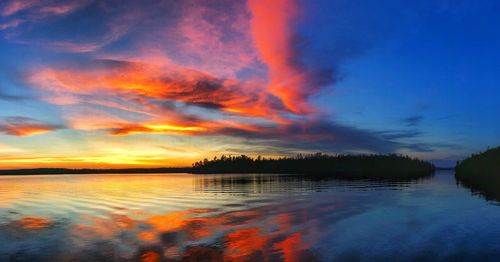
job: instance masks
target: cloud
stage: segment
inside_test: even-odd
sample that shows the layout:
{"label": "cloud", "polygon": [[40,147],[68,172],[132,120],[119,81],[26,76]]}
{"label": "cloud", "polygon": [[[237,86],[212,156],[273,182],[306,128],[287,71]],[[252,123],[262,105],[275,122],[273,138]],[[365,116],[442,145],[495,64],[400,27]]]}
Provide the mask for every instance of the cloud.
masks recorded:
{"label": "cloud", "polygon": [[[199,122],[190,126],[183,126],[173,123],[128,125],[118,128],[107,130],[113,135],[148,134],[178,134],[194,136],[225,136],[245,139],[245,147],[257,148],[259,152],[286,152],[323,151],[337,153],[391,153],[406,149],[418,152],[433,152],[434,148],[425,143],[418,142],[411,142],[411,140],[419,137],[420,133],[412,131],[382,131],[363,129],[336,123],[332,121],[315,119],[317,120],[291,121],[286,124],[264,125],[251,125],[238,123],[218,122]],[[231,151],[237,151],[234,147]]]}
{"label": "cloud", "polygon": [[186,102],[187,105],[199,107],[210,109],[219,110],[223,108],[223,105],[218,103],[208,102]]}
{"label": "cloud", "polygon": [[[233,85],[238,77],[253,80],[252,87],[245,81],[238,80],[238,92],[259,87],[251,98],[246,93],[241,97],[260,100],[261,105],[255,108],[259,109],[266,103],[272,103],[269,108],[301,114],[314,111],[307,101],[319,88],[332,80],[332,71],[328,69],[311,68],[302,61],[300,39],[293,25],[300,15],[300,7],[293,1],[274,1],[269,5],[265,1],[251,0],[247,5],[243,2],[228,1],[222,2],[202,2],[195,5],[185,2],[172,2],[150,5],[147,1],[143,4],[128,3],[119,6],[107,0],[99,4],[74,1],[62,3],[45,0],[24,8],[39,15],[30,15],[42,19],[40,13],[50,13],[54,15],[68,15],[49,24],[51,28],[58,27],[57,34],[44,23],[33,25],[39,30],[19,30],[16,37],[18,42],[42,45],[53,50],[84,53],[97,51],[129,35],[134,46],[146,53],[157,50],[176,66],[195,69],[212,77],[200,79],[200,86]],[[196,99],[192,102],[189,98],[183,102],[201,105],[216,105],[225,110],[233,112],[241,112],[242,108],[228,106],[211,99]],[[74,96],[58,97],[50,99],[64,103],[75,100]],[[83,22],[79,18],[84,11],[92,10],[92,14]],[[158,9],[169,10],[167,15],[155,15]],[[75,35],[75,30],[71,30],[73,24],[79,25],[79,34]],[[265,85],[265,72],[269,68],[269,82]],[[214,79],[225,79],[224,83],[215,83]],[[270,114],[269,110],[264,110],[261,115]],[[156,30],[142,30],[146,26]],[[129,55],[125,60],[132,60]]]}
{"label": "cloud", "polygon": [[[66,119],[72,128],[86,130],[103,130],[114,136],[141,134],[167,134],[197,136],[226,136],[246,139],[271,147],[276,151],[280,148],[302,151],[355,152],[387,153],[405,149],[423,152],[434,150],[424,144],[416,142],[403,142],[417,139],[420,135],[419,131],[369,130],[345,125],[328,120],[328,116],[309,115],[298,117],[283,117],[289,113],[280,98],[268,93],[267,89],[237,80],[223,79],[192,69],[170,64],[154,64],[141,61],[98,59],[82,66],[75,64],[62,67],[44,67],[29,74],[26,81],[41,91],[40,95],[48,97],[47,101],[60,105],[66,113]],[[186,106],[215,113],[216,117],[209,117],[195,110],[195,114],[186,113]],[[249,123],[249,119],[266,120]]]}
{"label": "cloud", "polygon": [[45,18],[50,15],[64,15],[75,11],[83,7],[91,2],[91,0],[73,0],[65,1],[43,0],[9,0],[6,4],[0,13],[3,16],[7,16],[18,15],[18,13],[25,12],[27,17],[39,19],[41,18]]}
{"label": "cloud", "polygon": [[17,117],[8,117],[2,122],[0,122],[0,132],[8,135],[17,136],[28,136],[45,133],[63,128],[63,126],[43,122],[32,118],[16,116]]}
{"label": "cloud", "polygon": [[[0,24],[0,30],[12,29],[4,35],[6,40],[19,44],[34,45],[60,52],[68,52],[83,53],[96,51],[116,41],[125,35],[133,25],[139,18],[133,8],[119,15],[111,15],[100,6],[105,6],[104,2],[97,4],[91,0],[74,0],[62,1],[50,0],[22,1],[12,0],[7,4],[2,13],[5,17],[5,23]],[[82,12],[86,12],[87,7],[93,11],[89,17],[93,17],[95,19],[81,19]],[[78,23],[78,30],[71,27]],[[12,13],[17,15],[11,17]],[[103,21],[98,21],[100,17]],[[104,31],[101,35],[100,31]]]}
{"label": "cloud", "polygon": [[4,154],[19,153],[23,152],[25,150],[15,147],[5,144],[0,143],[0,154]]}
{"label": "cloud", "polygon": [[411,132],[406,133],[402,132],[397,133],[393,132],[371,130],[358,128],[337,123],[332,121],[317,119],[310,120],[291,122],[287,124],[273,127],[259,127],[252,130],[245,130],[234,128],[222,128],[218,133],[232,136],[243,137],[261,142],[261,144],[280,148],[284,148],[300,150],[312,150],[332,152],[355,152],[386,153],[395,152],[402,149],[409,148],[419,151],[424,150],[428,150],[425,145],[417,143],[401,142],[400,137],[410,137],[415,138],[418,134]]}
{"label": "cloud", "polygon": [[333,73],[332,69],[325,69],[313,68],[306,66],[301,56],[300,45],[301,38],[297,32],[293,25],[297,23],[300,17],[301,7],[294,1],[279,0],[275,1],[255,0],[248,0],[248,6],[252,14],[251,25],[251,30],[254,42],[262,60],[268,66],[270,80],[268,88],[275,95],[281,99],[286,107],[297,114],[305,114],[314,111],[312,107],[308,103],[308,98],[318,92],[322,86],[333,81]]}
{"label": "cloud", "polygon": [[[26,83],[37,91],[39,97],[46,102],[57,106],[69,128],[88,131],[97,130],[110,137],[143,134],[207,137],[228,137],[240,139],[246,144],[262,150],[266,148],[275,152],[295,151],[362,152],[395,152],[406,149],[421,151],[433,150],[426,145],[416,142],[421,134],[414,130],[369,130],[336,122],[331,116],[322,115],[310,102],[310,98],[335,81],[338,73],[333,66],[364,49],[364,45],[351,41],[343,42],[334,48],[336,59],[318,59],[306,50],[312,45],[299,30],[298,26],[303,18],[302,7],[295,1],[278,0],[274,1],[252,0],[247,2],[233,1],[204,1],[194,4],[184,1],[147,1],[122,3],[107,1],[77,7],[71,4],[54,6],[43,0],[37,11],[25,9],[31,16],[22,19],[38,17],[40,24],[32,25],[36,30],[20,29],[19,39],[27,39],[28,43],[40,44],[54,51],[76,52],[81,54],[65,54],[63,62],[38,65],[25,74]],[[401,120],[409,126],[417,125],[422,119],[407,119]],[[55,17],[51,23],[43,23],[49,14]]]}
{"label": "cloud", "polygon": [[405,118],[401,119],[401,123],[402,121],[406,126],[411,127],[415,126],[421,123],[423,119],[423,116],[417,115],[416,116],[412,116]]}
{"label": "cloud", "polygon": [[184,126],[168,123],[163,123],[159,124],[144,124],[136,125],[132,124],[117,128],[110,129],[110,133],[114,135],[142,134],[144,133],[153,134],[185,134],[183,135],[190,134],[194,134],[200,132],[205,131],[205,128],[200,126]]}
{"label": "cloud", "polygon": [[302,97],[299,97],[301,89],[300,83],[304,81],[304,76],[300,69],[295,67],[291,62],[294,57],[294,51],[291,45],[294,36],[290,24],[297,18],[298,12],[298,7],[294,1],[289,2],[280,0],[271,2],[267,1],[251,0],[247,2],[252,14],[251,26],[251,30],[254,42],[258,50],[262,60],[266,63],[270,71],[270,90],[279,97],[283,99],[286,106],[291,109],[297,112],[308,110],[307,106],[302,103],[297,104],[298,101],[302,101]]}
{"label": "cloud", "polygon": [[[44,0],[9,0],[0,12],[1,15],[5,17],[13,16],[13,15],[25,17],[27,20],[32,21],[43,19],[53,16],[62,16],[76,11],[80,9],[89,4],[92,0],[70,0],[66,1]],[[18,19],[17,18],[13,18],[12,22]]]}
{"label": "cloud", "polygon": [[25,21],[23,20],[19,19],[16,19],[3,23],[0,24],[0,30],[4,30],[12,28],[15,28],[22,24]]}
{"label": "cloud", "polygon": [[3,93],[0,93],[0,100],[11,101],[21,101],[29,99],[28,97],[21,96],[15,95],[11,95]]}
{"label": "cloud", "polygon": [[38,1],[36,0],[11,0],[11,1],[7,3],[1,12],[2,16],[9,16],[17,13],[18,12],[28,9],[34,6],[35,6]]}
{"label": "cloud", "polygon": [[[245,1],[224,1],[199,1],[194,5],[190,2],[182,1],[178,3],[179,11],[182,15],[168,26],[164,26],[158,37],[168,40],[169,45],[162,46],[170,57],[182,65],[188,67],[195,67],[199,70],[225,78],[234,78],[241,71],[251,66],[255,67],[259,56],[252,43],[252,37],[250,33],[250,14],[247,10]],[[148,44],[142,43],[142,46],[149,47]]]}
{"label": "cloud", "polygon": [[40,8],[38,11],[39,12],[43,14],[62,15],[70,13],[75,11],[76,10],[81,8],[86,5],[91,1],[87,0],[79,0],[77,1],[65,1],[64,3],[58,4],[47,5]]}
{"label": "cloud", "polygon": [[[251,82],[242,82],[231,79],[223,79],[192,69],[180,67],[173,65],[164,65],[160,66],[143,62],[116,60],[96,60],[85,68],[42,68],[31,73],[27,79],[30,84],[43,91],[41,95],[46,97],[46,100],[52,103],[63,105],[78,103],[83,96],[96,94],[101,97],[117,97],[132,103],[139,104],[143,107],[152,109],[155,105],[150,101],[154,100],[182,102],[192,106],[215,109],[225,112],[247,116],[260,116],[264,117],[273,116],[286,111],[280,100],[275,98],[264,89]],[[115,106],[119,107],[121,103],[115,103]],[[111,101],[107,100],[109,106]]]}

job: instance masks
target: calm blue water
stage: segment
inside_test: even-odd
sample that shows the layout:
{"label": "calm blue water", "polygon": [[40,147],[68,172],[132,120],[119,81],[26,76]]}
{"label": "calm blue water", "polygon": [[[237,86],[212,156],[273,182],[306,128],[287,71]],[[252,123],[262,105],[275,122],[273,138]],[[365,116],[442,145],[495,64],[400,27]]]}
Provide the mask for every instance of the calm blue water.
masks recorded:
{"label": "calm blue water", "polygon": [[452,172],[441,171],[431,178],[410,182],[392,182],[329,180],[316,180],[300,176],[244,175],[64,175],[8,176],[0,177],[0,261],[166,261],[207,259],[213,261],[441,261],[499,260],[500,254],[500,207],[457,185]]}

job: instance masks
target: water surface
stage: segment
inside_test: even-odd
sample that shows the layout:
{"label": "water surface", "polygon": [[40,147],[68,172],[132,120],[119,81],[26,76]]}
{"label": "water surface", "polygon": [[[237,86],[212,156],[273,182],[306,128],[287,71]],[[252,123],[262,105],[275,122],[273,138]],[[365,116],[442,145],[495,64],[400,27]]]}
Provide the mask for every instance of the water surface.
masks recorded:
{"label": "water surface", "polygon": [[0,176],[0,261],[172,261],[204,258],[209,260],[244,261],[397,261],[496,260],[500,254],[500,207],[493,202],[488,202],[456,184],[453,173],[441,170],[434,177],[417,181],[397,182],[314,179],[302,176],[276,175],[191,175],[187,174],[103,175],[62,175]]}

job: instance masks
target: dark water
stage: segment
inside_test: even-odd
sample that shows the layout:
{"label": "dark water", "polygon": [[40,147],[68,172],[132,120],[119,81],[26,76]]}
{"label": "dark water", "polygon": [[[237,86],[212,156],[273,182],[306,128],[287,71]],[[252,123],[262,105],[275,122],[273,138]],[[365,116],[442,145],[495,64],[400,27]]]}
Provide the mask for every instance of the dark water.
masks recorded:
{"label": "dark water", "polygon": [[316,180],[300,176],[241,175],[68,175],[12,176],[0,177],[0,261],[162,261],[179,260],[196,261],[202,258],[212,261],[420,261],[444,261],[497,260],[500,256],[500,207],[456,185],[452,172],[440,172],[431,178],[410,182],[396,182]]}

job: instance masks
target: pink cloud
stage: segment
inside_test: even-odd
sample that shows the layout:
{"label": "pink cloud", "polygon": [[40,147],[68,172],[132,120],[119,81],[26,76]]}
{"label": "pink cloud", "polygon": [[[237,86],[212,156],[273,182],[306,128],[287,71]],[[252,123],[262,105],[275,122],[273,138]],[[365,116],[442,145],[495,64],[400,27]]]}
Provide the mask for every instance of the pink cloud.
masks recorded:
{"label": "pink cloud", "polygon": [[310,85],[314,85],[307,70],[297,63],[299,57],[293,46],[296,35],[293,28],[294,23],[298,20],[300,12],[300,8],[294,1],[280,0],[273,1],[259,0],[248,0],[248,6],[252,13],[251,26],[251,31],[255,45],[259,52],[261,58],[269,68],[270,82],[268,87],[271,92],[282,99],[287,108],[298,114],[304,114],[312,111],[311,106],[307,102],[307,98],[316,91],[318,87]]}
{"label": "pink cloud", "polygon": [[180,57],[177,62],[188,67],[194,67],[201,71],[209,72],[220,77],[227,77],[234,78],[239,70],[246,68],[254,63],[257,58],[257,53],[253,47],[250,32],[250,16],[243,2],[238,2],[230,1],[225,3],[224,10],[221,10],[220,5],[203,4],[203,3],[193,6],[186,2],[183,8],[184,14],[174,26],[170,26],[166,28],[166,34],[164,37],[170,41],[172,35],[178,35],[178,41],[174,41],[174,45],[179,47]]}
{"label": "pink cloud", "polygon": [[18,12],[31,8],[39,2],[38,0],[11,0],[4,8],[0,13],[4,16],[9,16],[17,13]]}
{"label": "pink cloud", "polygon": [[10,21],[9,21],[5,23],[0,24],[0,30],[10,29],[15,28],[22,24],[25,21],[20,19],[15,19]]}

